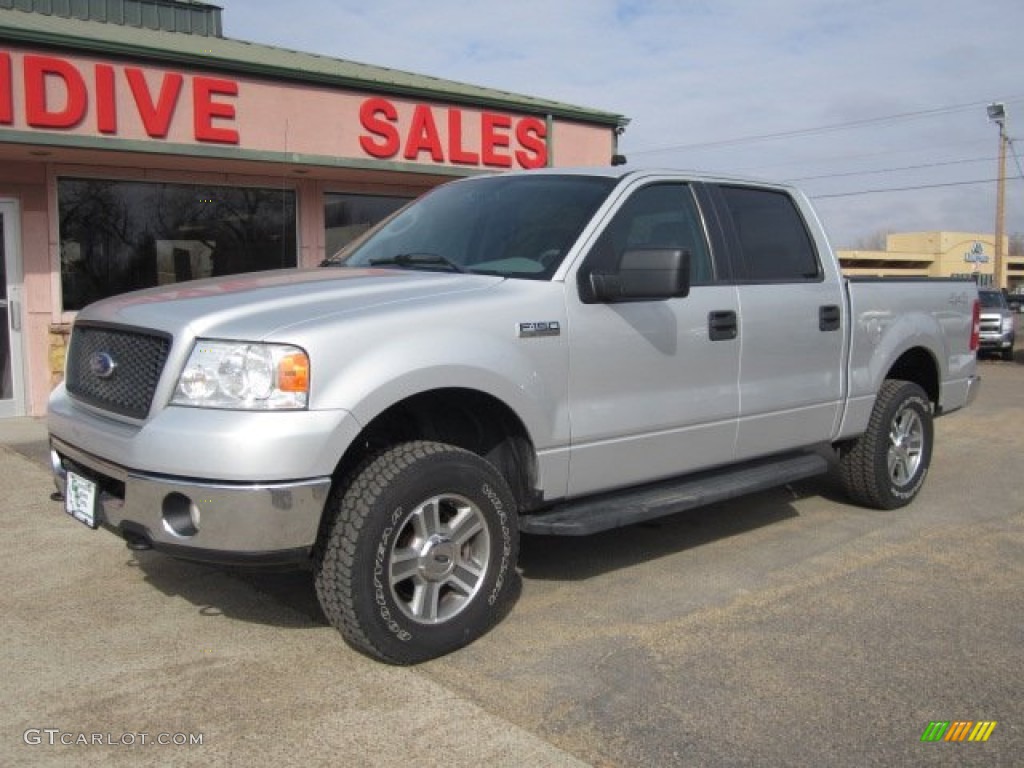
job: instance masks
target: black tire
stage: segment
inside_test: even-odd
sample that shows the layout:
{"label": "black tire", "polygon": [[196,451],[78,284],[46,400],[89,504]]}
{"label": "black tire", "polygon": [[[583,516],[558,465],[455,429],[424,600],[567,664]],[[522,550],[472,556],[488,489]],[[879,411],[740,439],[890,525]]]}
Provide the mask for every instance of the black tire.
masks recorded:
{"label": "black tire", "polygon": [[929,469],[934,435],[931,404],[922,388],[913,383],[899,380],[886,380],[878,395],[866,431],[840,454],[840,478],[849,496],[858,503],[878,509],[895,509],[909,504],[916,496],[923,485]]}
{"label": "black tire", "polygon": [[346,486],[334,489],[326,513],[333,518],[316,563],[315,586],[324,613],[351,646],[377,659],[395,664],[413,664],[443,655],[476,640],[506,614],[515,593],[518,526],[513,497],[504,479],[491,464],[474,454],[452,446],[429,442],[410,442],[393,447],[363,466]]}
{"label": "black tire", "polygon": [[1001,357],[1003,361],[1013,362],[1014,358],[1014,350],[1011,346],[1011,348],[1001,350]]}

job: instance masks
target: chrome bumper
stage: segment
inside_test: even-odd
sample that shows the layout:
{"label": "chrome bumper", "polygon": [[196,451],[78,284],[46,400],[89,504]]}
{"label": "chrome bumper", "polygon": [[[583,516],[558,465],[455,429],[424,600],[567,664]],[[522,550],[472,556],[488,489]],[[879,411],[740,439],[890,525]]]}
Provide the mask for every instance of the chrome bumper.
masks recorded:
{"label": "chrome bumper", "polygon": [[133,548],[153,548],[178,557],[209,562],[264,564],[300,563],[308,559],[318,533],[322,513],[330,489],[331,477],[262,484],[222,483],[138,473],[116,466],[51,436],[51,462],[58,490],[64,495],[68,470],[97,483],[96,517],[98,524],[124,537]]}

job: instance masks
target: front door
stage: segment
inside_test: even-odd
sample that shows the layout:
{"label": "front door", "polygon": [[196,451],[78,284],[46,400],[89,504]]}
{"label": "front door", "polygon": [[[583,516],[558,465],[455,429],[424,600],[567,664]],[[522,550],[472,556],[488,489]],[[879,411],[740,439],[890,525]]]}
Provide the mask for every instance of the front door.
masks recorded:
{"label": "front door", "polygon": [[[738,386],[740,346],[735,336],[715,333],[710,319],[721,315],[736,318],[739,310],[736,287],[724,278],[713,257],[691,186],[664,180],[635,189],[611,219],[586,256],[574,285],[568,284],[568,325],[571,335],[569,390],[572,437],[569,494],[574,496],[659,479],[730,462],[734,456],[739,410]],[[624,251],[647,248],[681,249],[690,252],[692,287],[686,298],[613,304],[591,303],[585,294],[589,275],[614,273]]]}
{"label": "front door", "polygon": [[18,210],[16,202],[8,200],[0,200],[0,418],[25,415],[22,361],[22,338],[21,266],[19,257],[20,237]]}

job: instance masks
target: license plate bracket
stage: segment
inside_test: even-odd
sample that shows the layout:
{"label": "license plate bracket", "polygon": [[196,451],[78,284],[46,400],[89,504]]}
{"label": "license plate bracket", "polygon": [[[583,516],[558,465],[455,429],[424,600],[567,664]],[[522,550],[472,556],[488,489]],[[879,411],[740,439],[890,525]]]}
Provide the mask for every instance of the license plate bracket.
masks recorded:
{"label": "license plate bracket", "polygon": [[94,530],[98,527],[96,512],[98,489],[96,483],[72,471],[68,471],[66,475],[65,508],[66,513]]}

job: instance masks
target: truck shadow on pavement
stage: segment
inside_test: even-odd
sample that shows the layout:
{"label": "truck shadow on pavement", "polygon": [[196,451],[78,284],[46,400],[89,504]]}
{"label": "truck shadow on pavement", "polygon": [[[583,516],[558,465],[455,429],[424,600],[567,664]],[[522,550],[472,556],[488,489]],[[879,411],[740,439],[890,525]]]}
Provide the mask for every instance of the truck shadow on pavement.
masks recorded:
{"label": "truck shadow on pavement", "polygon": [[329,625],[318,604],[311,572],[303,570],[259,570],[214,566],[186,562],[152,551],[134,552],[127,564],[143,571],[146,582],[168,597],[179,597],[196,606],[200,614],[208,616],[224,616],[241,621],[285,628],[306,628]]}
{"label": "truck shadow on pavement", "polygon": [[[556,581],[580,581],[763,528],[799,516],[791,502],[808,495],[829,495],[829,480],[815,479],[739,499],[664,517],[650,522],[582,538],[522,535],[520,550],[520,571],[523,580]],[[289,629],[325,627],[330,625],[319,607],[311,572],[303,570],[271,571],[215,566],[178,560],[154,551],[132,552],[125,565],[141,569],[146,582],[165,596],[187,600],[202,615]]]}
{"label": "truck shadow on pavement", "polygon": [[524,578],[545,581],[577,581],[633,566],[763,528],[800,516],[791,502],[808,495],[820,495],[831,485],[828,479],[814,479],[728,501],[673,514],[647,522],[584,537],[523,535],[520,550],[520,566]]}

